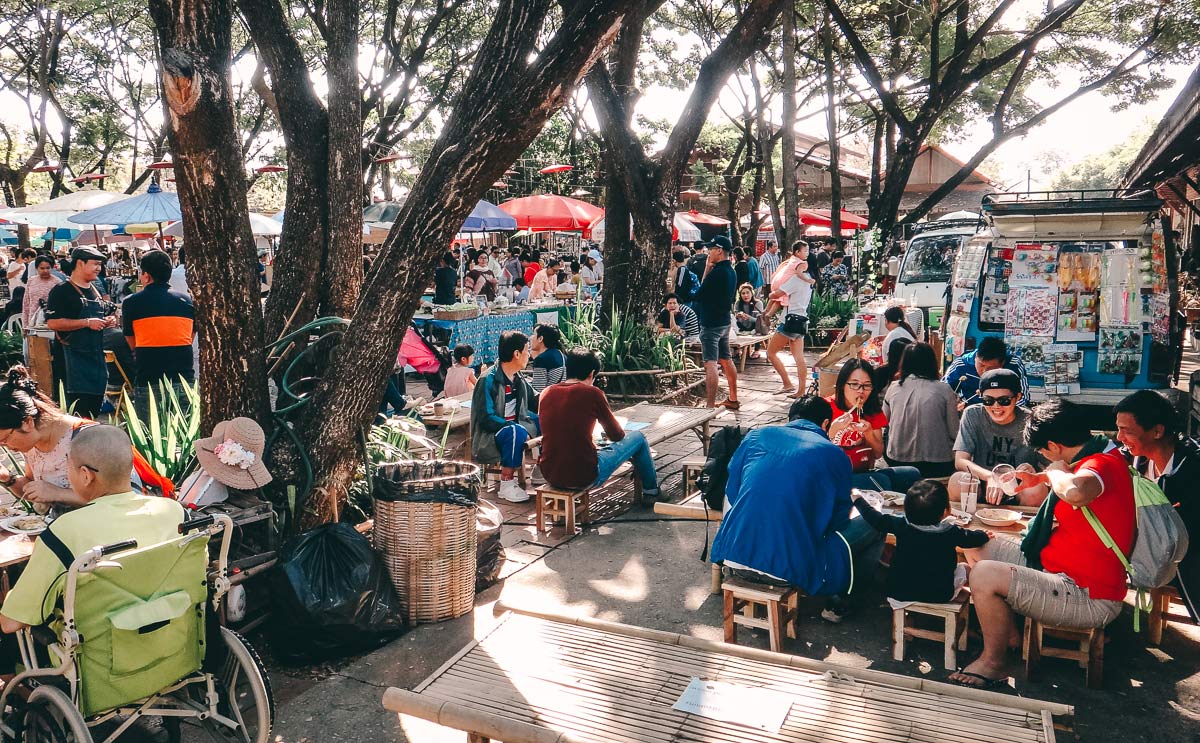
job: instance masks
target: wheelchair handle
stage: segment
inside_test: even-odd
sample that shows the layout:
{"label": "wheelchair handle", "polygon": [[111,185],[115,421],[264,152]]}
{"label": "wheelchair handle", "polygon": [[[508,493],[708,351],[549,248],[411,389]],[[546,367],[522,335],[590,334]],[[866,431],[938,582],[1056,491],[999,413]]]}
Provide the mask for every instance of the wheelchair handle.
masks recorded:
{"label": "wheelchair handle", "polygon": [[101,556],[104,556],[130,549],[135,549],[138,544],[136,540],[131,539],[102,546],[98,548]]}
{"label": "wheelchair handle", "polygon": [[208,515],[185,521],[179,524],[178,529],[178,533],[182,535],[187,533],[193,531],[208,527],[214,523],[215,519],[213,515]]}

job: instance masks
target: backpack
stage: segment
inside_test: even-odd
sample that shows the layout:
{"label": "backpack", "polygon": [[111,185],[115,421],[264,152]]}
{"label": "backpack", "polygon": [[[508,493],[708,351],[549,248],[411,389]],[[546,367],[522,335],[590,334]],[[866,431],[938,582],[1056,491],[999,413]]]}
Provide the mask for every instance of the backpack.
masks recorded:
{"label": "backpack", "polygon": [[1158,485],[1130,467],[1134,498],[1136,526],[1133,548],[1128,559],[1121,551],[1106,529],[1088,506],[1081,507],[1083,514],[1103,544],[1113,550],[1124,567],[1137,593],[1134,618],[1135,632],[1140,630],[1139,611],[1149,611],[1148,599],[1144,595],[1146,591],[1166,585],[1177,576],[1179,563],[1187,553],[1189,542],[1188,533],[1184,522]]}
{"label": "backpack", "polygon": [[697,486],[707,507],[718,511],[723,510],[728,473],[728,465],[734,453],[751,428],[736,426],[727,426],[719,430],[712,436],[706,461],[697,481]]}

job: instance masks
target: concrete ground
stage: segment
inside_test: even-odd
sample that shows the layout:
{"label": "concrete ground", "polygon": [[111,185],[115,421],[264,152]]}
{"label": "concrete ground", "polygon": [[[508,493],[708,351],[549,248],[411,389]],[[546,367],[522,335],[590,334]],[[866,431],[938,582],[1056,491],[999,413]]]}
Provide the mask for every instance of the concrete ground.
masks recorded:
{"label": "concrete ground", "polygon": [[[278,743],[379,743],[465,741],[465,734],[385,712],[379,700],[387,686],[414,687],[493,621],[491,608],[498,598],[509,604],[628,623],[720,641],[721,636],[721,598],[709,594],[709,566],[699,558],[707,536],[705,523],[658,517],[645,505],[585,528],[582,534],[567,538],[559,528],[547,537],[534,533],[531,504],[502,504],[507,525],[502,538],[508,557],[501,582],[477,596],[475,613],[452,621],[419,626],[392,643],[362,657],[308,668],[284,668],[270,662],[278,709],[273,739]],[[1021,660],[1012,656],[1012,693],[1076,705],[1075,734],[1082,741],[1200,742],[1200,627],[1169,624],[1160,648],[1147,647],[1144,636],[1133,633],[1132,606],[1109,627],[1103,690],[1086,689],[1080,669],[1067,661],[1045,660],[1042,681],[1030,684],[1021,679]],[[784,651],[844,665],[944,680],[940,643],[911,640],[905,662],[892,661],[890,643],[891,614],[877,587],[866,609],[835,626],[821,621],[817,601],[802,603],[799,639],[785,641]],[[752,360],[741,380],[742,411],[722,414],[719,424],[761,425],[782,420],[787,401],[771,395],[779,383],[764,360]],[[683,434],[655,451],[667,495],[677,501],[682,495],[679,460],[700,453],[697,438]],[[767,648],[766,633],[740,630],[740,643]],[[981,643],[976,634],[960,660],[963,665],[977,654]]]}

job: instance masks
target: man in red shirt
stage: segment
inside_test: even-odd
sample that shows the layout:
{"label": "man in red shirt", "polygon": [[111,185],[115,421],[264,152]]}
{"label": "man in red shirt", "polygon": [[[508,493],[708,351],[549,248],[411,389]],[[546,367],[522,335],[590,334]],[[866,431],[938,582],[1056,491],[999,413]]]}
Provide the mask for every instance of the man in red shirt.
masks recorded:
{"label": "man in red shirt", "polygon": [[[1051,400],[1035,407],[1024,431],[1027,444],[1051,463],[1044,472],[1017,472],[1021,489],[1047,484],[1051,492],[1023,543],[1001,537],[991,540],[972,557],[981,558],[970,572],[970,586],[984,640],[983,654],[949,679],[964,686],[989,687],[1006,682],[1005,665],[1007,647],[1019,645],[1020,639],[1013,621],[1013,612],[1053,625],[1086,629],[1104,627],[1120,614],[1126,592],[1126,575],[1120,559],[1104,545],[1079,508],[1089,507],[1127,558],[1132,551],[1136,522],[1132,477],[1126,463],[1105,437],[1092,437],[1077,407],[1063,400]],[[1049,532],[1051,512],[1056,525]]]}
{"label": "man in red shirt", "polygon": [[[542,473],[548,483],[557,488],[571,490],[598,486],[607,480],[621,464],[631,460],[642,485],[643,495],[656,498],[660,492],[651,452],[644,435],[637,431],[625,432],[614,416],[603,392],[594,385],[595,376],[600,370],[600,361],[593,352],[576,346],[566,353],[566,380],[543,389],[538,404],[539,418],[542,434],[540,465]],[[610,443],[598,450],[591,439],[598,421]]]}

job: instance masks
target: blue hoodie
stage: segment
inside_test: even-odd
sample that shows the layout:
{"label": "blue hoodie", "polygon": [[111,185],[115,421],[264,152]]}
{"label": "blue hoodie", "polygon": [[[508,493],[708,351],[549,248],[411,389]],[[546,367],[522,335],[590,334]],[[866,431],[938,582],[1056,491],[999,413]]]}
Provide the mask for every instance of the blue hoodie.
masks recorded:
{"label": "blue hoodie", "polygon": [[769,426],[750,431],[730,460],[724,516],[712,547],[713,562],[731,561],[780,578],[812,595],[827,595],[848,592],[851,581],[851,553],[847,542],[836,532],[848,526],[852,504],[850,494],[852,470],[849,460],[818,426],[803,419],[780,426]]}

